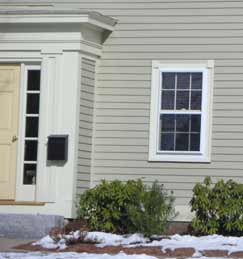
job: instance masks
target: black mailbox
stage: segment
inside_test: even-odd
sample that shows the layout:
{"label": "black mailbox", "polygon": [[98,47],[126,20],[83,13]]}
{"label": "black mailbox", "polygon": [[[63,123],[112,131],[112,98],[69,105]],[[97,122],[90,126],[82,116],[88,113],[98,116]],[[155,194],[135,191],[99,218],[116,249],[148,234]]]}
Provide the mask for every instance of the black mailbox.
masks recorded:
{"label": "black mailbox", "polygon": [[63,162],[67,161],[68,157],[68,135],[50,135],[48,138],[48,142],[47,159],[49,161],[63,161]]}

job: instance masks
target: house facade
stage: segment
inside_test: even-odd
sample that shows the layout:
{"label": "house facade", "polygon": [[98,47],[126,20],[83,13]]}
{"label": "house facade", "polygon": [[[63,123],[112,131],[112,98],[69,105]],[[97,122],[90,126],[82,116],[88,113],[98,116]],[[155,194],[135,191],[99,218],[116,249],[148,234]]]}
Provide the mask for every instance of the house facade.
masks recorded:
{"label": "house facade", "polygon": [[243,156],[243,75],[243,58],[242,54],[243,36],[243,2],[238,1],[174,0],[170,1],[126,0],[76,0],[72,1],[54,0],[33,1],[0,0],[0,21],[0,212],[56,214],[71,218],[75,216],[77,196],[85,190],[99,183],[102,179],[113,180],[141,179],[149,185],[156,179],[163,184],[165,189],[174,192],[176,209],[179,213],[178,221],[189,221],[191,217],[189,205],[194,184],[209,176],[214,180],[232,178],[238,182],[242,182]]}

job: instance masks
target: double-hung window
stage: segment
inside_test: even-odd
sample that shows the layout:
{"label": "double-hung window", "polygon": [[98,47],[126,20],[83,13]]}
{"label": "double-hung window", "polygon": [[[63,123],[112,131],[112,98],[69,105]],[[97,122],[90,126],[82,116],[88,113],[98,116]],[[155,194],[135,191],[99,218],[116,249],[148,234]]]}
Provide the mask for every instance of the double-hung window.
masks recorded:
{"label": "double-hung window", "polygon": [[205,63],[193,64],[162,64],[158,62],[153,62],[152,77],[151,106],[150,138],[149,161],[155,161],[196,162],[210,162],[211,133],[212,99],[213,75],[213,61],[209,61]]}

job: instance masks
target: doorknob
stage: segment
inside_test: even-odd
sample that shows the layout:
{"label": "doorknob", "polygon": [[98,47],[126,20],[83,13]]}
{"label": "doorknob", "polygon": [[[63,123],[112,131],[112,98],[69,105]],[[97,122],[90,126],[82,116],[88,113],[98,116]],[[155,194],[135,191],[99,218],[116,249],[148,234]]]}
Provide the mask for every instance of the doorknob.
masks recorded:
{"label": "doorknob", "polygon": [[12,142],[14,142],[18,140],[18,138],[15,134],[12,138]]}

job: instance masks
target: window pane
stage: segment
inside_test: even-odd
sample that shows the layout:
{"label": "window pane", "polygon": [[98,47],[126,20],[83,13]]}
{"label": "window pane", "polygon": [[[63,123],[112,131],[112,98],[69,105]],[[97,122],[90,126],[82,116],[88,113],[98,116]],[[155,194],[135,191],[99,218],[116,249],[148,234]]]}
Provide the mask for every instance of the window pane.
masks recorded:
{"label": "window pane", "polygon": [[176,131],[179,132],[187,132],[188,134],[189,130],[189,125],[190,115],[176,115]]}
{"label": "window pane", "polygon": [[37,159],[37,140],[25,140],[25,153],[24,160],[27,161],[36,161]]}
{"label": "window pane", "polygon": [[162,105],[161,103],[162,107],[160,108],[165,109],[174,109],[174,96],[175,92],[174,91],[166,90],[167,91],[162,91]]}
{"label": "window pane", "polygon": [[176,136],[176,151],[188,151],[189,149],[189,145],[188,147],[189,141],[188,141],[189,139],[189,134],[181,133],[177,133]]}
{"label": "window pane", "polygon": [[202,73],[192,73],[192,83],[191,88],[194,89],[202,89]]}
{"label": "window pane", "polygon": [[189,107],[189,91],[177,91],[176,102],[176,109],[178,110],[183,109],[187,109],[188,111]]}
{"label": "window pane", "polygon": [[200,134],[191,134],[191,138],[190,143],[191,143],[190,147],[190,151],[200,151]]}
{"label": "window pane", "polygon": [[23,184],[29,185],[36,184],[36,164],[24,164],[24,173]]}
{"label": "window pane", "polygon": [[39,118],[37,117],[26,117],[26,132],[25,136],[28,137],[38,137],[38,122]]}
{"label": "window pane", "polygon": [[163,71],[162,76],[162,89],[175,89],[175,73],[164,73]]}
{"label": "window pane", "polygon": [[191,94],[191,110],[201,110],[201,106],[202,92],[200,91],[192,91]]}
{"label": "window pane", "polygon": [[177,73],[177,89],[189,89],[190,85],[190,73]]}
{"label": "window pane", "polygon": [[191,132],[198,133],[200,133],[201,123],[201,115],[191,115]]}
{"label": "window pane", "polygon": [[27,90],[40,90],[40,70],[29,70],[28,73],[28,81]]}
{"label": "window pane", "polygon": [[39,112],[39,94],[27,94],[27,114],[38,114]]}
{"label": "window pane", "polygon": [[175,115],[171,115],[163,114],[165,115],[161,115],[161,128],[162,132],[174,132],[175,128]]}
{"label": "window pane", "polygon": [[173,151],[174,149],[174,133],[162,133],[161,136],[161,150],[164,151]]}

